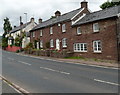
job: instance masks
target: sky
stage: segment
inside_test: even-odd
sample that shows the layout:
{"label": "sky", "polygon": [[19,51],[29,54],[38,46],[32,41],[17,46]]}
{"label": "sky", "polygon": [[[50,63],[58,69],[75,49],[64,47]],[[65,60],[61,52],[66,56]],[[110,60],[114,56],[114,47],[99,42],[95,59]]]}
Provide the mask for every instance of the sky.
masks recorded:
{"label": "sky", "polygon": [[[26,15],[23,13],[27,13],[27,21],[30,21],[30,18],[33,17],[35,18],[36,23],[38,23],[38,19],[40,18],[44,19],[42,20],[44,21],[48,19],[52,16],[54,16],[55,11],[57,11],[57,10],[61,12],[61,14],[63,14],[76,9],[81,7],[80,2],[84,0],[0,0],[0,34],[1,36],[4,31],[3,32],[3,28],[4,18],[8,17],[11,23],[12,27],[15,26],[19,26],[19,19],[21,15],[22,17],[22,22],[25,23],[26,23]],[[93,12],[96,11],[101,10],[99,6],[103,3],[107,1],[108,0],[85,0],[88,1],[88,5],[89,9]]]}

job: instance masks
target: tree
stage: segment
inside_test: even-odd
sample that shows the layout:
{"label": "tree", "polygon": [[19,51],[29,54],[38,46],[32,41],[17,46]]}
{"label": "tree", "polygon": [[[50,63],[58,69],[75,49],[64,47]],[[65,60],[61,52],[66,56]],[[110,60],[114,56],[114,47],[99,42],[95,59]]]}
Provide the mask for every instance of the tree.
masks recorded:
{"label": "tree", "polygon": [[104,9],[112,7],[118,5],[120,5],[120,0],[112,0],[111,2],[109,1],[103,3],[100,7],[102,9]]}
{"label": "tree", "polygon": [[3,38],[5,38],[5,36],[11,29],[12,31],[12,27],[10,23],[9,18],[6,17],[4,20],[4,26],[3,27],[4,31]]}

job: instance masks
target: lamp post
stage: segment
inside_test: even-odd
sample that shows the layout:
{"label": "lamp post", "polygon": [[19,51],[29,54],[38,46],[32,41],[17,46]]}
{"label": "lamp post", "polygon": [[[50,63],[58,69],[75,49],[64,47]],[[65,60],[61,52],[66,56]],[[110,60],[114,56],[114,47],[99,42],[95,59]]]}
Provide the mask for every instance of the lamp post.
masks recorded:
{"label": "lamp post", "polygon": [[26,24],[27,22],[27,13],[24,13],[26,17]]}

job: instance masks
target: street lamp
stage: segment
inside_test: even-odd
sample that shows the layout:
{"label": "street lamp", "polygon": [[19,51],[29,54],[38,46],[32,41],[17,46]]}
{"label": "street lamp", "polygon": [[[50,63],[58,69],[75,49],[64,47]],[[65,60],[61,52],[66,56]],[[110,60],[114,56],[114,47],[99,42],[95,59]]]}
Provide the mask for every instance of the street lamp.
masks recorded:
{"label": "street lamp", "polygon": [[23,13],[26,15],[26,24],[27,22],[27,13]]}

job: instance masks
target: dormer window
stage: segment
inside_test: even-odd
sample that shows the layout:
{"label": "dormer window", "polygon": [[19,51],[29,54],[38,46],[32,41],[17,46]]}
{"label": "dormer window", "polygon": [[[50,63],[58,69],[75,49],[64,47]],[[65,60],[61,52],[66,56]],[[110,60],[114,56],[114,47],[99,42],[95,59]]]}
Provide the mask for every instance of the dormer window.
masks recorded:
{"label": "dormer window", "polygon": [[99,32],[100,28],[99,30],[99,24],[98,23],[94,23],[93,26],[93,31],[95,32]]}
{"label": "dormer window", "polygon": [[50,34],[53,34],[53,27],[50,27]]}
{"label": "dormer window", "polygon": [[80,35],[81,33],[81,28],[79,26],[77,29],[77,35]]}
{"label": "dormer window", "polygon": [[41,29],[40,34],[41,38],[43,35],[43,31]]}
{"label": "dormer window", "polygon": [[64,23],[62,26],[62,32],[66,32],[66,25]]}

